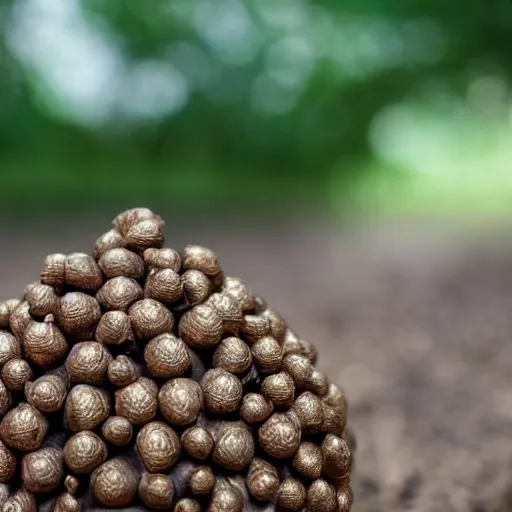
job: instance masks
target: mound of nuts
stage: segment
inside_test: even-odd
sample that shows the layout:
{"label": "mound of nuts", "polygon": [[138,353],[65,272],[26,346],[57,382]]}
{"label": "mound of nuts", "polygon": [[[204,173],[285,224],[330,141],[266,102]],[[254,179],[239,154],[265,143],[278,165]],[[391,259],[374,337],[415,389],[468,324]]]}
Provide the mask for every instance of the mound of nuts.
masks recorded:
{"label": "mound of nuts", "polygon": [[225,276],[213,251],[192,244],[181,252],[164,247],[163,220],[148,208],[136,208],[123,212],[113,220],[113,228],[98,238],[90,255],[82,253],[48,255],[43,264],[39,281],[28,285],[22,298],[0,302],[0,512],[21,511],[86,512],[106,508],[136,507],[140,510],[211,511],[239,512],[258,509],[316,512],[349,512],[353,499],[350,484],[354,438],[346,427],[347,405],[343,392],[315,367],[317,352],[312,345],[298,337],[276,313],[239,278]]}

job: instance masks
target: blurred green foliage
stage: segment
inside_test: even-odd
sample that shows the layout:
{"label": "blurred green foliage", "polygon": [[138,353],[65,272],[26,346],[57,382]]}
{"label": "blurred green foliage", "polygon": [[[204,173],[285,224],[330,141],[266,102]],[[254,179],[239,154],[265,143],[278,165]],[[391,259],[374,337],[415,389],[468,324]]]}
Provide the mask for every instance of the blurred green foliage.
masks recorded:
{"label": "blurred green foliage", "polygon": [[[510,129],[510,98],[508,88],[512,66],[512,3],[502,0],[482,2],[351,0],[346,1],[268,0],[13,0],[0,3],[0,196],[4,205],[17,211],[32,207],[52,209],[86,206],[123,206],[137,203],[187,205],[191,211],[236,209],[242,213],[262,204],[299,209],[306,207],[370,208],[378,202],[414,211],[412,189],[425,186],[413,171],[419,161],[439,169],[439,162],[451,161],[428,192],[432,205],[439,203],[438,189],[463,187],[456,167],[478,158],[472,153],[452,162],[451,156],[491,127],[501,134]],[[493,184],[504,178],[510,155],[505,145]],[[439,152],[439,137],[422,146],[428,130],[451,144]],[[467,137],[447,140],[445,135],[469,125]],[[471,185],[480,191],[483,174],[476,173]],[[479,149],[479,154],[496,153],[492,144]],[[448,209],[454,197],[445,196]]]}

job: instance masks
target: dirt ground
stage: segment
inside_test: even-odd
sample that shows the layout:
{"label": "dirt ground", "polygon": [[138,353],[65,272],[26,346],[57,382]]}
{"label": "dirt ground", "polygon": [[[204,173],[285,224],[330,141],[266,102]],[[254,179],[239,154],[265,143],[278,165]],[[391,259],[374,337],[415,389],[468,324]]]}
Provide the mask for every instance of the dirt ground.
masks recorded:
{"label": "dirt ground", "polygon": [[[180,249],[186,242],[207,245],[216,251],[227,274],[243,277],[282,314],[297,333],[319,346],[321,368],[346,391],[350,404],[349,421],[358,439],[354,486],[356,497],[355,512],[401,511],[436,512],[503,512],[512,510],[512,252],[508,228],[461,227],[426,224],[334,228],[326,223],[286,223],[246,226],[224,222],[217,225],[190,222],[187,228],[178,229],[169,220],[166,226],[167,244]],[[82,217],[70,229],[70,222],[44,221],[0,226],[2,298],[21,295],[24,285],[37,277],[44,256],[50,252],[89,251],[94,238],[108,228],[108,222]]]}

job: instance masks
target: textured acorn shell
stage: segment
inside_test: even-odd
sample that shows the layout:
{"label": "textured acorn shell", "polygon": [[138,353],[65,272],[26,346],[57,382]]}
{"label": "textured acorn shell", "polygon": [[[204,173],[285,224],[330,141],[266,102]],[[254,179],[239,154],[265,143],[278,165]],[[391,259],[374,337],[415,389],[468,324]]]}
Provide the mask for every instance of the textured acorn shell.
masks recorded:
{"label": "textured acorn shell", "polygon": [[16,470],[17,465],[17,461],[15,456],[7,446],[0,440],[0,483],[5,483],[9,481],[13,476]]}
{"label": "textured acorn shell", "polygon": [[25,385],[25,395],[28,402],[30,404],[42,412],[47,413],[56,412],[62,408],[67,394],[67,388],[62,379],[56,375],[50,375],[46,374],[37,379],[33,382],[27,382]]}
{"label": "textured acorn shell", "polygon": [[100,424],[109,416],[111,407],[109,394],[105,390],[88,385],[80,384],[73,387],[68,394],[65,406],[66,420],[69,427],[74,433],[83,430],[91,430]]}
{"label": "textured acorn shell", "polygon": [[119,345],[128,340],[133,340],[134,338],[129,317],[124,311],[109,311],[103,314],[96,329],[95,337],[98,342],[109,345]]}
{"label": "textured acorn shell", "polygon": [[68,468],[75,474],[87,474],[91,472],[95,469],[107,459],[108,453],[107,448],[103,440],[98,436],[92,432],[88,431],[82,431],[73,435],[65,444],[63,452],[64,460]]}
{"label": "textured acorn shell", "polygon": [[187,347],[183,341],[172,334],[164,333],[152,339],[146,346],[144,352],[144,356],[148,370],[154,377],[169,378],[179,377],[184,374],[189,367],[191,362],[189,352]]}
{"label": "textured acorn shell", "polygon": [[84,384],[99,385],[105,382],[107,375],[108,366],[112,358],[106,347],[97,342],[91,341],[76,343],[71,350],[66,360],[65,365],[71,384]]}
{"label": "textured acorn shell", "polygon": [[53,367],[64,358],[67,353],[68,348],[68,344],[64,336],[58,327],[54,324],[50,322],[32,322],[25,331],[24,340],[23,344],[25,355],[29,360],[45,369]]}
{"label": "textured acorn shell", "polygon": [[249,465],[254,456],[255,448],[253,437],[247,426],[241,422],[224,422],[219,430],[215,440],[215,445],[213,453],[213,461],[223,467],[230,470],[236,471],[240,471]]}
{"label": "textured acorn shell", "polygon": [[21,473],[23,484],[28,491],[35,493],[49,493],[56,489],[60,484],[63,477],[63,458],[61,450],[53,447],[45,447],[24,456],[21,463]]}
{"label": "textured acorn shell", "polygon": [[137,381],[115,392],[115,404],[116,414],[126,417],[132,423],[136,425],[144,424],[153,419],[156,414],[158,407],[158,386],[151,380],[141,376]]}
{"label": "textured acorn shell", "polygon": [[130,277],[128,278],[138,279],[144,276],[145,269],[144,262],[141,257],[137,254],[124,248],[114,248],[104,252],[99,260],[99,266],[108,279],[120,276]]}
{"label": "textured acorn shell", "polygon": [[146,468],[149,472],[158,473],[168,470],[176,463],[180,454],[180,439],[174,430],[168,425],[162,422],[156,421],[144,425],[138,434],[136,444],[138,452]]}
{"label": "textured acorn shell", "polygon": [[203,402],[201,389],[198,383],[191,379],[183,378],[177,378],[169,381],[163,385],[158,394],[158,401],[160,410],[165,418],[170,424],[175,425],[182,426],[190,424],[196,420]]}
{"label": "textured acorn shell", "polygon": [[94,496],[99,503],[107,507],[114,508],[118,508],[127,507],[135,501],[137,494],[139,479],[137,474],[130,464],[123,459],[117,458],[110,459],[97,468],[91,475],[91,485]]}

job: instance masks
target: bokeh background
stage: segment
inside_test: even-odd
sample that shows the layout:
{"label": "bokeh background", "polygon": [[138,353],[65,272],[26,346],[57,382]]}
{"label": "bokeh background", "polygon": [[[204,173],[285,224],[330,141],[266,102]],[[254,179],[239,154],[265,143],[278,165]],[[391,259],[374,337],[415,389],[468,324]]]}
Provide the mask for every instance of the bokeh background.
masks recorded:
{"label": "bokeh background", "polygon": [[107,229],[116,211],[133,206],[151,206],[166,219],[167,243],[175,248],[194,242],[214,248],[228,274],[244,277],[302,336],[320,346],[320,366],[348,392],[351,419],[359,441],[355,481],[356,511],[506,512],[512,510],[512,247],[508,220],[512,211],[512,4],[504,0],[455,2],[440,1],[324,0],[2,0],[0,10],[0,299],[22,295],[26,283],[36,279],[46,253],[90,251],[95,238]]}

